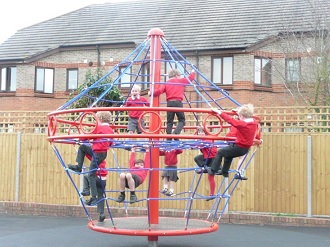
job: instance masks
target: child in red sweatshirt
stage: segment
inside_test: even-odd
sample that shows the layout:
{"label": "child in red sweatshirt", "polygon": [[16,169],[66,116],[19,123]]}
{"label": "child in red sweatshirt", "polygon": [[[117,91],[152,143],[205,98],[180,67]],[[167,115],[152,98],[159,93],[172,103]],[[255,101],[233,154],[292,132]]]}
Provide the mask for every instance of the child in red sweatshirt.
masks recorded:
{"label": "child in red sweatshirt", "polygon": [[[154,91],[153,95],[158,96],[161,94],[166,93],[167,107],[175,107],[182,108],[183,106],[184,88],[185,84],[189,84],[195,78],[195,74],[194,70],[189,74],[188,78],[181,78],[181,74],[179,70],[173,69],[168,73],[169,79],[165,84],[161,86],[156,90]],[[179,135],[185,125],[185,116],[184,112],[173,112],[167,111],[167,123],[166,134],[172,134],[173,124],[174,118],[176,114],[178,119],[178,123],[173,133]]]}
{"label": "child in red sweatshirt", "polygon": [[[131,91],[131,95],[128,99],[124,106],[129,107],[137,107],[150,106],[149,102],[145,97],[140,95],[141,91],[141,87],[139,85],[135,84],[132,89]],[[139,111],[135,110],[133,108],[128,112],[129,114],[129,119],[127,129],[129,132],[129,134],[133,134],[136,130],[138,134],[139,134],[143,133],[139,126],[138,122],[139,118],[143,113],[143,111]],[[145,124],[144,119],[141,119],[141,123],[140,124],[143,129],[145,129]]]}
{"label": "child in red sweatshirt", "polygon": [[239,119],[235,119],[220,110],[212,108],[214,112],[220,115],[220,117],[233,126],[237,129],[235,143],[232,143],[225,147],[218,150],[215,158],[213,159],[211,168],[207,168],[209,175],[214,175],[218,171],[222,164],[222,159],[224,159],[223,167],[219,175],[223,175],[224,177],[228,177],[229,168],[232,162],[233,158],[245,155],[253,144],[256,134],[258,123],[253,117],[253,104],[245,104],[238,109],[238,113]]}
{"label": "child in red sweatshirt", "polygon": [[135,160],[135,150],[133,147],[131,152],[130,159],[130,169],[128,172],[124,172],[120,173],[119,183],[120,189],[120,194],[117,199],[116,201],[120,203],[124,201],[125,199],[125,187],[130,189],[130,202],[131,204],[136,202],[137,201],[137,197],[135,194],[135,189],[142,184],[145,180],[147,176],[148,172],[148,170],[142,168],[149,168],[150,166],[150,154],[148,149],[146,149],[146,154],[144,160],[144,161],[140,159]]}
{"label": "child in red sweatshirt", "polygon": [[[104,160],[98,165],[99,169],[96,174],[96,178],[97,196],[97,200],[100,201],[97,205],[97,211],[99,214],[99,222],[103,222],[104,221],[106,217],[104,213],[105,200],[104,199],[104,192],[106,185],[106,179],[108,174],[108,170],[106,170],[106,161]],[[90,194],[90,184],[88,176],[88,174],[85,174],[83,178],[83,190],[80,194],[84,196],[89,196]],[[88,155],[85,156],[91,161],[92,157]]]}
{"label": "child in red sweatshirt", "polygon": [[[88,173],[88,177],[90,185],[91,195],[91,199],[85,202],[86,205],[92,205],[98,203],[97,196],[96,173],[96,169],[98,168],[100,163],[105,160],[107,156],[107,152],[109,148],[112,144],[112,142],[106,139],[100,138],[94,138],[92,145],[84,144],[80,145],[76,158],[77,165],[68,165],[68,168],[72,170],[77,172],[81,172],[83,165],[85,156],[88,155],[91,157],[91,161],[89,169],[91,172]],[[92,134],[114,134],[113,130],[109,124],[111,121],[111,113],[107,111],[96,112],[96,117],[98,118],[99,122],[98,126],[93,130]]]}
{"label": "child in red sweatshirt", "polygon": [[[202,154],[197,155],[194,159],[194,160],[198,166],[203,168],[211,166],[214,157],[215,157],[217,152],[217,148],[215,147],[209,148],[211,147],[204,147],[206,148],[201,148],[200,151]],[[208,174],[209,187],[210,187],[209,197],[205,200],[208,201],[214,199],[215,192],[215,188],[216,184],[215,183],[214,176],[212,176]],[[197,134],[200,135],[205,135],[205,132],[202,126],[199,126],[197,130]],[[202,172],[207,172],[207,170],[205,169],[201,169],[201,171],[197,171],[198,175]]]}
{"label": "child in red sweatshirt", "polygon": [[[180,149],[176,150],[175,148],[174,150],[168,151],[160,151],[159,156],[164,156],[165,168],[161,176],[163,180],[164,184],[163,185],[163,189],[162,193],[166,195],[167,196],[172,196],[174,193],[174,183],[179,179],[177,175],[177,164],[178,162],[177,155],[182,153],[184,151]],[[169,185],[169,190],[168,188]]]}

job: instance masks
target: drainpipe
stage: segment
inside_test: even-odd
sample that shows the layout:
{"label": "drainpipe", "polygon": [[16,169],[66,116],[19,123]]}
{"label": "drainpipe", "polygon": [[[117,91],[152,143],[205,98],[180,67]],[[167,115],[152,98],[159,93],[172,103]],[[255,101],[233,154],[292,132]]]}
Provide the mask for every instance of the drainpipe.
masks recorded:
{"label": "drainpipe", "polygon": [[[195,52],[196,66],[196,67],[199,71],[199,55],[197,49]],[[195,99],[197,103],[196,104],[196,108],[199,108],[199,97],[197,93],[196,95],[196,99]],[[196,76],[196,80],[199,81],[199,75],[197,72]],[[197,119],[198,121],[199,123],[199,118]]]}
{"label": "drainpipe", "polygon": [[[99,45],[96,45],[97,53],[97,68],[99,68],[101,64],[100,54],[101,54],[99,47]],[[99,77],[99,73],[98,75],[98,78],[96,79],[101,79]]]}

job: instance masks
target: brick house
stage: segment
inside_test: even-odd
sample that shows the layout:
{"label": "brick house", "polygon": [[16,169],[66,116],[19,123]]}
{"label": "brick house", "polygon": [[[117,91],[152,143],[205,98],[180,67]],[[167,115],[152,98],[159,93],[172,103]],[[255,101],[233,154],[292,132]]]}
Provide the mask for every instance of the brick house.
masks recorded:
{"label": "brick house", "polygon": [[[54,110],[68,100],[70,92],[78,87],[84,80],[86,72],[98,68],[107,71],[121,61],[145,39],[149,30],[156,27],[164,31],[165,37],[185,58],[193,64],[208,78],[225,90],[239,102],[249,102],[257,106],[285,106],[295,104],[295,99],[288,93],[283,81],[288,80],[294,81],[297,71],[303,70],[304,58],[307,52],[297,47],[296,56],[288,58],[282,48],[281,43],[286,42],[280,38],[284,30],[290,27],[292,31],[311,31],[309,24],[314,16],[309,1],[285,0],[272,1],[268,0],[223,0],[204,0],[142,0],[129,2],[96,4],[63,15],[20,30],[0,45],[0,97],[3,110],[33,110],[37,111]],[[330,9],[330,1],[314,0],[321,3],[323,8]]]}

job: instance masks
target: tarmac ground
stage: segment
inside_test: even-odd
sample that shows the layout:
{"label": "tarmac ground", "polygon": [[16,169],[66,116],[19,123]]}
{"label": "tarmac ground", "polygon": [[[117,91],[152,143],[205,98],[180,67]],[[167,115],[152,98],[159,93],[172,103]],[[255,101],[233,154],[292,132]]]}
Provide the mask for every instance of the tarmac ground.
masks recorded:
{"label": "tarmac ground", "polygon": [[[27,247],[148,247],[148,241],[147,237],[126,236],[101,233],[90,230],[87,226],[88,221],[86,218],[35,216],[28,216],[0,214],[0,247],[16,247],[20,246]],[[253,247],[330,247],[330,228],[304,227],[280,226],[264,226],[248,225],[226,224],[220,224],[218,230],[212,233],[195,235],[171,237],[159,237],[157,247],[232,247],[236,246]]]}

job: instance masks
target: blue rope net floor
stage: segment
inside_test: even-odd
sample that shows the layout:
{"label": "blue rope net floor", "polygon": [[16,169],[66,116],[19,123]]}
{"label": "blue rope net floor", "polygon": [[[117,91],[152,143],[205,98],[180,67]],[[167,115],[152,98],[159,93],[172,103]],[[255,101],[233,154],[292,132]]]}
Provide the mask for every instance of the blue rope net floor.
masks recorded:
{"label": "blue rope net floor", "polygon": [[[198,188],[205,177],[204,173],[199,174],[195,173],[200,167],[181,168],[178,163],[178,173],[190,172],[192,176],[189,188],[170,197],[165,197],[160,192],[158,197],[150,196],[151,188],[151,174],[155,172],[160,173],[164,168],[154,167],[146,168],[149,172],[148,189],[142,192],[146,196],[139,198],[139,202],[143,202],[147,211],[147,217],[135,217],[131,215],[126,218],[116,217],[108,202],[115,201],[119,190],[104,190],[104,199],[107,218],[103,223],[93,220],[89,211],[92,207],[86,206],[85,201],[78,188],[73,177],[79,174],[87,174],[92,171],[73,172],[69,169],[61,154],[60,145],[92,144],[94,139],[110,140],[113,144],[107,154],[113,156],[115,167],[107,165],[108,177],[117,178],[120,171],[128,171],[128,167],[120,167],[120,162],[114,154],[113,149],[130,149],[134,148],[141,152],[145,149],[170,150],[176,149],[189,150],[197,150],[203,148],[220,148],[233,142],[235,138],[226,137],[223,130],[230,127],[212,112],[211,107],[224,109],[224,105],[233,108],[240,106],[226,91],[220,88],[202,74],[194,65],[189,62],[163,37],[156,38],[160,41],[161,59],[152,58],[151,45],[155,36],[149,36],[144,42],[100,79],[53,112],[49,114],[48,138],[58,159],[76,190],[87,216],[90,221],[89,226],[93,230],[107,233],[131,235],[152,236],[163,236],[197,234],[215,231],[233,193],[241,180],[237,179],[221,179],[215,194],[212,198],[199,192]],[[159,102],[159,106],[153,106],[153,96],[150,97],[150,107],[135,107],[134,110],[143,111],[145,117],[155,115],[159,123],[157,131],[150,131],[148,123],[143,134],[129,134],[125,133],[127,126],[121,120],[123,112],[130,111],[130,107],[119,107],[125,104],[134,85],[139,84],[144,89],[149,89],[152,93],[157,86],[165,83],[168,78],[167,71],[172,68],[178,69],[186,78],[191,70],[195,70],[197,75],[186,87],[186,92],[193,91],[198,95],[195,99],[188,99],[186,94],[183,103],[183,108],[174,108],[178,111],[190,112],[193,117],[193,123],[186,126],[180,136],[175,135],[165,134],[166,122],[164,118],[168,110],[165,102]],[[171,219],[160,217],[156,227],[150,220],[149,203],[153,200],[184,200],[186,205],[182,212],[182,218]],[[94,113],[100,111],[109,111],[113,113],[114,122],[110,126],[115,130],[115,134],[99,135],[93,134],[92,131],[98,123]],[[206,219],[202,220],[191,219],[191,212],[199,209],[194,206],[196,201],[209,199],[213,202]],[[119,86],[128,88],[129,92],[123,100],[115,101],[106,99],[106,97],[114,88]],[[152,68],[147,66],[155,62],[160,64],[161,70],[159,82],[154,80]],[[248,157],[239,168],[246,171],[257,149],[253,147]],[[88,108],[76,108],[76,103],[82,100],[90,102]],[[207,132],[204,137],[196,136],[197,129],[201,124]],[[209,95],[212,90],[218,92],[216,97]],[[100,95],[95,96],[95,90],[102,89]],[[126,202],[124,209],[128,212],[130,204]],[[111,83],[106,82],[108,77],[113,79]],[[227,113],[235,116],[235,111]]]}

